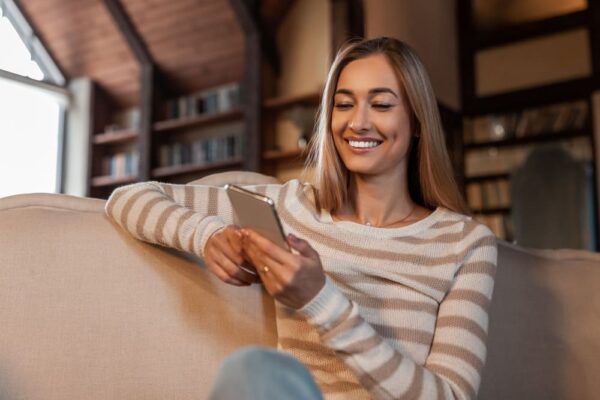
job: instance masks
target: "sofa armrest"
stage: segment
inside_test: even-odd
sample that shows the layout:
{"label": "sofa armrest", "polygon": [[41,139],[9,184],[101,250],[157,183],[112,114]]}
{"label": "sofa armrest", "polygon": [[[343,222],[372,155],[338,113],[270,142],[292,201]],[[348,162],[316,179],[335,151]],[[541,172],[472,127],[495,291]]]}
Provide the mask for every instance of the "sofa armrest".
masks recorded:
{"label": "sofa armrest", "polygon": [[57,399],[76,398],[95,399],[118,398],[205,398],[223,357],[239,347],[252,344],[276,346],[276,336],[273,302],[258,285],[241,288],[226,285],[205,270],[200,259],[174,250],[152,245],[133,239],[104,215],[104,201],[52,194],[15,195],[0,200],[0,366],[0,398]]}

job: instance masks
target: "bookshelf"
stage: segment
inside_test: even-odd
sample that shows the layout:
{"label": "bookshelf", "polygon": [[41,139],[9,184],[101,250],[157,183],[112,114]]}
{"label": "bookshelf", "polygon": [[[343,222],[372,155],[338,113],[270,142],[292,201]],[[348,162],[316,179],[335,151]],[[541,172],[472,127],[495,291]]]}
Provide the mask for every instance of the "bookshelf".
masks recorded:
{"label": "bookshelf", "polygon": [[158,119],[152,123],[151,139],[152,143],[150,177],[154,179],[168,182],[176,179],[182,181],[196,179],[203,175],[218,171],[242,167],[244,159],[243,149],[244,131],[244,109],[241,103],[241,84],[236,81],[192,93],[157,95],[154,113]]}
{"label": "bookshelf", "polygon": [[109,98],[102,88],[94,84],[92,88],[92,94],[90,128],[90,162],[88,168],[89,185],[88,192],[91,197],[106,198],[116,186],[136,181],[139,173],[139,153],[137,147],[137,142],[140,136],[140,120],[139,107],[125,107],[117,104]]}
{"label": "bookshelf", "polygon": [[[593,39],[598,32],[594,22],[598,17],[598,11],[590,5],[584,10],[577,9],[562,15],[555,15],[535,20],[485,29],[477,27],[473,0],[460,0],[458,4],[461,82],[463,109],[462,155],[464,192],[472,211],[477,219],[489,226],[499,238],[514,241],[511,198],[511,175],[526,159],[529,153],[540,146],[552,143],[561,144],[576,160],[590,164],[596,177],[596,146],[593,127],[594,119],[591,97],[597,77],[599,51],[596,44],[590,41],[589,50],[592,66],[586,76],[575,74],[567,78],[541,83],[534,83],[521,87],[493,93],[480,94],[481,76],[481,54],[490,50],[494,51],[538,39],[550,37],[580,29],[586,29]],[[593,196],[598,199],[598,188],[594,183]],[[596,220],[595,235],[598,239],[598,224]]]}
{"label": "bookshelf", "polygon": [[263,134],[263,148],[261,154],[261,172],[276,176],[284,169],[299,169],[303,164],[308,154],[308,143],[313,130],[317,110],[321,95],[319,91],[300,95],[272,97],[263,101],[262,108]]}
{"label": "bookshelf", "polygon": [[[142,141],[148,141],[150,148],[147,175],[149,179],[170,182],[181,182],[190,181],[211,173],[234,169],[241,169],[245,165],[244,143],[244,128],[245,108],[240,101],[241,83],[233,82],[192,93],[174,94],[162,88],[154,88],[152,120],[147,124],[151,127],[145,138],[140,132],[139,107],[124,111],[113,105],[104,92],[97,85],[93,92],[92,133],[90,143],[91,155],[89,189],[91,197],[107,198],[115,187],[139,181],[139,148]],[[115,122],[115,117],[128,112],[136,114],[136,118],[130,125]],[[226,127],[232,124],[236,125],[228,131]]]}

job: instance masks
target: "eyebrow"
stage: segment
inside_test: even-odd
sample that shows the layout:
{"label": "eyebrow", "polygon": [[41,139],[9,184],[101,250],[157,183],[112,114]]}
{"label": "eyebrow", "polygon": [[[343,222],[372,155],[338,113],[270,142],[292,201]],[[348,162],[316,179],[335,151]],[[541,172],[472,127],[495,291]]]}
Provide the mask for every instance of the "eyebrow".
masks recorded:
{"label": "eyebrow", "polygon": [[[371,95],[374,94],[385,93],[389,93],[393,95],[397,98],[398,98],[398,96],[394,91],[389,88],[383,87],[378,87],[380,88],[376,88],[370,89],[368,93]],[[347,89],[338,89],[334,94],[334,95],[341,94],[353,95],[354,94],[351,90]]]}

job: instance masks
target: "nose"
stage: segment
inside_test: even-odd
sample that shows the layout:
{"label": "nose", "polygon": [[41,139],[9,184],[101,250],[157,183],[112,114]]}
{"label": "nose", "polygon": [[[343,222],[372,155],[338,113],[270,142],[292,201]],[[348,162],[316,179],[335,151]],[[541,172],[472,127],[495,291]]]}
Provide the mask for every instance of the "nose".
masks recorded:
{"label": "nose", "polygon": [[359,104],[355,108],[350,120],[348,127],[353,131],[357,133],[368,131],[371,129],[371,124],[368,111],[368,107]]}

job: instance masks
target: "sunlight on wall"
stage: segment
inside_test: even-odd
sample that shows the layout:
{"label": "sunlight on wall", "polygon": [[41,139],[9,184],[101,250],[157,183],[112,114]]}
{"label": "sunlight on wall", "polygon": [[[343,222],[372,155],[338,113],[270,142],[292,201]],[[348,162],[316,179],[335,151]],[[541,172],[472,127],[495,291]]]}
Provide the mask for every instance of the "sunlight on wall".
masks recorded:
{"label": "sunlight on wall", "polygon": [[[0,83],[0,197],[21,193],[40,192],[56,192],[58,154],[59,122],[60,109],[56,100],[39,89],[32,88],[1,78]],[[44,75],[36,63],[31,60],[31,55],[6,17],[1,17],[0,22],[0,69],[39,80],[43,79]]]}

